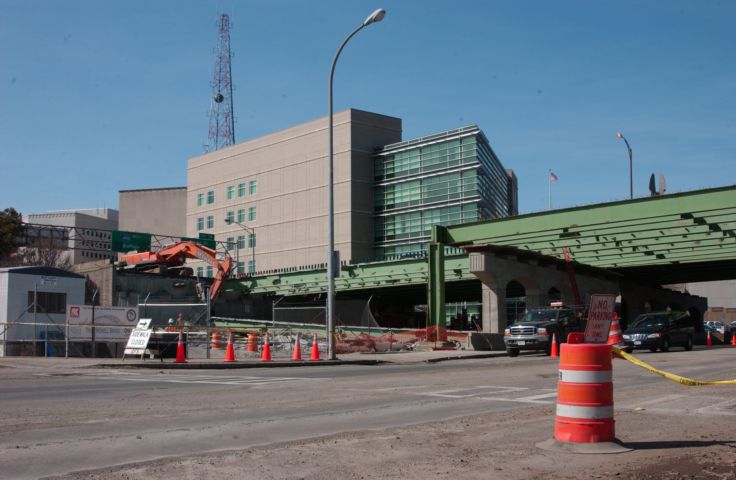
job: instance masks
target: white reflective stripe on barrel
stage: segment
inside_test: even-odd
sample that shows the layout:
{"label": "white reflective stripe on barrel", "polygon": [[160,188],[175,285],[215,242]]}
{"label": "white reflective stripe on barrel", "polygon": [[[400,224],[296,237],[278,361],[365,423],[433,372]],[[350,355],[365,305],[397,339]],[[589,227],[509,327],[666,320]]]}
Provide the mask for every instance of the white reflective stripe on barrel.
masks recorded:
{"label": "white reflective stripe on barrel", "polygon": [[613,418],[613,406],[588,407],[563,404],[557,403],[556,416],[580,419],[604,419]]}
{"label": "white reflective stripe on barrel", "polygon": [[558,377],[559,381],[571,383],[607,383],[612,382],[612,370],[566,370],[560,369],[558,372]]}

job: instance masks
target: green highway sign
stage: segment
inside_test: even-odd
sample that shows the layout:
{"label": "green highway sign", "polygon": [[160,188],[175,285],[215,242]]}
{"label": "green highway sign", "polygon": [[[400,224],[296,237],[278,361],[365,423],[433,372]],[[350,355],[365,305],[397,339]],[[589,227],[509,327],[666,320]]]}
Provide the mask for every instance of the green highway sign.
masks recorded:
{"label": "green highway sign", "polygon": [[116,230],[112,232],[111,247],[113,251],[125,253],[132,251],[139,251],[137,252],[148,251],[151,249],[151,241],[152,235],[147,233],[120,231]]}

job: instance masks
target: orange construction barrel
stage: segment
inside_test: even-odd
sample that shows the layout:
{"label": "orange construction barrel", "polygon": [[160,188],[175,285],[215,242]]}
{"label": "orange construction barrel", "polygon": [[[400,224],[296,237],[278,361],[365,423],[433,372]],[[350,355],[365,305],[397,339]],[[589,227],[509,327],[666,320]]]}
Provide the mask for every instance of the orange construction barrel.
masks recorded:
{"label": "orange construction barrel", "polygon": [[248,333],[247,340],[247,351],[250,352],[257,352],[258,350],[257,339],[257,335],[253,333]]}
{"label": "orange construction barrel", "polygon": [[558,390],[554,437],[557,441],[586,443],[603,442],[613,442],[615,438],[613,403],[612,365],[612,349],[610,345],[601,344],[567,343],[561,345],[558,382]]}

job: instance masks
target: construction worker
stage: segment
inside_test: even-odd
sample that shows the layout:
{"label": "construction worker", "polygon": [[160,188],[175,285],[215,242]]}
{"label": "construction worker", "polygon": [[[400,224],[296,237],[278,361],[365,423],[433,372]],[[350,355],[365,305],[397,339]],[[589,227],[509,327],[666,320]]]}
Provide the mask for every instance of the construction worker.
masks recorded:
{"label": "construction worker", "polygon": [[168,325],[166,331],[169,332],[175,332],[177,331],[176,328],[173,318],[169,318],[168,321]]}
{"label": "construction worker", "polygon": [[183,330],[185,326],[185,323],[184,318],[182,313],[179,313],[177,317],[177,327],[179,330]]}

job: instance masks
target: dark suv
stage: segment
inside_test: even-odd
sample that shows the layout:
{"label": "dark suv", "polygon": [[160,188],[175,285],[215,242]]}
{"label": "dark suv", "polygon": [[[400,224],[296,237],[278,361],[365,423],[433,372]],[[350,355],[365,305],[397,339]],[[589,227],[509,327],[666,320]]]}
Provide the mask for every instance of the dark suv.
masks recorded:
{"label": "dark suv", "polygon": [[692,350],[693,345],[694,323],[687,312],[669,311],[671,312],[654,312],[639,315],[623,333],[625,348],[629,350],[646,348],[655,353],[658,349],[664,353],[672,346],[683,346],[687,351]]}
{"label": "dark suv", "polygon": [[574,311],[569,308],[546,307],[531,309],[526,312],[521,319],[504,330],[504,338],[507,354],[512,357],[518,356],[521,350],[543,350],[548,356],[550,352],[552,335],[554,334],[557,342],[562,343],[566,341],[568,333],[584,331],[584,323],[576,316]]}

